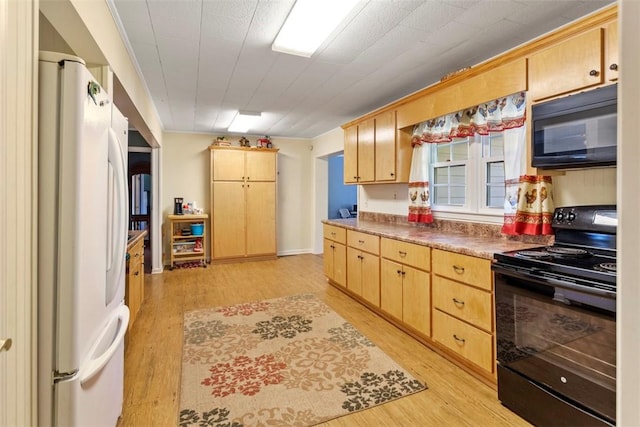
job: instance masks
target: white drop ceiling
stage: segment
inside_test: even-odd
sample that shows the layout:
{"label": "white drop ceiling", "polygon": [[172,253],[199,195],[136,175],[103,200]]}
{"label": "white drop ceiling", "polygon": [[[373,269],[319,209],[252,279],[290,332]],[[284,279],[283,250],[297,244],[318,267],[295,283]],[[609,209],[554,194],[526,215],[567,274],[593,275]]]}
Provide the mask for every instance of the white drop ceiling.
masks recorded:
{"label": "white drop ceiling", "polygon": [[612,3],[606,0],[362,0],[310,59],[271,51],[271,45],[295,0],[110,0],[162,122],[165,131],[224,134],[236,110],[263,112],[261,123],[247,133],[280,137],[310,138],[318,136],[362,115],[436,82],[444,75],[461,68],[479,63]]}

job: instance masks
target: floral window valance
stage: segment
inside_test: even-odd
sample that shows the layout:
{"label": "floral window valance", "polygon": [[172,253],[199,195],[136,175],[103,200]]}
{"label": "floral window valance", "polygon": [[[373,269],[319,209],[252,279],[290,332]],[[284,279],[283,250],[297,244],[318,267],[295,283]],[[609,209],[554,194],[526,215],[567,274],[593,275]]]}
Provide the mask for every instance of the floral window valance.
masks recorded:
{"label": "floral window valance", "polygon": [[429,176],[430,154],[428,144],[449,142],[458,137],[470,137],[475,134],[486,135],[493,132],[504,132],[505,191],[503,234],[550,234],[552,231],[550,226],[553,209],[551,177],[526,176],[526,126],[526,99],[524,91],[424,122],[415,127],[412,138],[413,154],[409,186],[409,221],[428,223],[433,222],[429,194]]}

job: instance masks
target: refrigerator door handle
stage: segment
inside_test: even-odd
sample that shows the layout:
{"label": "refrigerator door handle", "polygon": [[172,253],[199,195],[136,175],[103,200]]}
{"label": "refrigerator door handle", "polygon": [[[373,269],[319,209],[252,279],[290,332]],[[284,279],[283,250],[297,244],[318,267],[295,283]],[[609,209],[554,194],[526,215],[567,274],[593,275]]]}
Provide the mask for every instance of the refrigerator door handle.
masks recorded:
{"label": "refrigerator door handle", "polygon": [[110,128],[108,134],[108,142],[109,146],[108,153],[109,162],[113,168],[114,190],[114,203],[110,215],[112,215],[113,227],[110,227],[113,234],[110,238],[111,246],[108,250],[108,262],[107,269],[105,303],[108,305],[113,299],[121,283],[122,274],[125,261],[127,232],[127,216],[128,212],[127,199],[127,189],[125,161],[123,151],[116,134],[114,130]]}
{"label": "refrigerator door handle", "polygon": [[[111,320],[106,326],[92,347],[89,353],[89,359],[83,365],[80,370],[78,379],[81,385],[85,383],[95,376],[107,363],[114,355],[122,342],[127,331],[128,327],[130,313],[128,307],[123,304],[119,306]],[[110,332],[114,327],[118,329],[108,347],[100,354],[96,355],[105,345],[104,341],[111,336]]]}

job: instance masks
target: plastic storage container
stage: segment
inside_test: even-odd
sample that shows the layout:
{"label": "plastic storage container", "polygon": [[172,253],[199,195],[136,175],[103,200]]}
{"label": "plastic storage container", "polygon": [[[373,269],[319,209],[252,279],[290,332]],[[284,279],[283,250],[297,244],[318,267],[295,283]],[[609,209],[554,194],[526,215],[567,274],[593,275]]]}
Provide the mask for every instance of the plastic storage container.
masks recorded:
{"label": "plastic storage container", "polygon": [[191,230],[191,234],[194,236],[200,236],[203,234],[204,224],[202,223],[195,223],[190,225]]}

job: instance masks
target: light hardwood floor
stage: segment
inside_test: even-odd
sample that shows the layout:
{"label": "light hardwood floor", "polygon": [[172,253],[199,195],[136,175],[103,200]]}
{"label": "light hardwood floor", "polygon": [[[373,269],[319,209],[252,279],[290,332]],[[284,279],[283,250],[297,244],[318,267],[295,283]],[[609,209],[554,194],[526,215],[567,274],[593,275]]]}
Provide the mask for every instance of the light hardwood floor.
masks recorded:
{"label": "light hardwood floor", "polygon": [[176,426],[178,417],[183,329],[183,313],[195,309],[226,305],[303,293],[313,293],[325,302],[413,375],[428,385],[428,390],[376,407],[327,422],[324,426],[527,426],[530,425],[502,406],[497,399],[496,392],[327,283],[323,275],[322,257],[314,255],[280,257],[276,260],[233,264],[211,265],[206,268],[179,269],[145,277],[145,300],[127,340],[125,355],[125,389],[123,413],[118,426]]}

